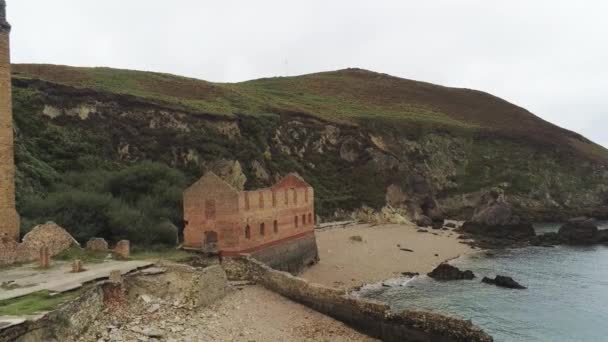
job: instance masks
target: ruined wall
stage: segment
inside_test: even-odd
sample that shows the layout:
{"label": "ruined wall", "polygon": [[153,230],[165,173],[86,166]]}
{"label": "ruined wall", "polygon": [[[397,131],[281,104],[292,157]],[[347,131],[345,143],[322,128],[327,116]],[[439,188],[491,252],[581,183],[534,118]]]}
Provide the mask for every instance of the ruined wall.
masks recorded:
{"label": "ruined wall", "polygon": [[0,265],[8,265],[17,262],[27,262],[35,260],[39,258],[40,249],[46,246],[49,250],[49,256],[55,256],[72,247],[79,247],[79,243],[63,228],[52,222],[37,226],[24,236],[23,240],[21,244],[9,237],[0,238]]}
{"label": "ruined wall", "polygon": [[9,265],[15,263],[17,259],[18,251],[19,244],[13,239],[7,236],[0,236],[0,265]]}
{"label": "ruined wall", "polygon": [[259,251],[252,253],[251,256],[256,259],[275,269],[288,272],[294,274],[298,274],[306,267],[319,261],[318,250],[314,233],[313,233],[297,239],[270,246]]}
{"label": "ruined wall", "polygon": [[3,0],[0,4],[0,116],[0,236],[7,236],[15,240],[19,240],[19,219],[15,207],[15,180],[14,149],[13,130],[11,80],[10,53],[10,27],[5,19],[5,4]]}
{"label": "ruined wall", "polygon": [[357,330],[384,341],[413,341],[417,342],[440,341],[452,341],[473,342],[477,341],[490,342],[492,338],[469,321],[437,314],[419,311],[413,311],[391,312],[390,307],[384,304],[353,298],[338,290],[310,283],[303,279],[295,277],[285,272],[277,271],[251,258],[239,258],[225,261],[223,265],[230,278],[252,280],[277,293],[345,323]]}
{"label": "ruined wall", "polygon": [[[66,303],[39,319],[25,322],[9,327],[0,327],[0,341],[23,342],[54,341],[77,341],[79,336],[84,333],[97,320],[100,315],[117,314],[124,310],[111,305],[117,303],[104,296],[114,296],[117,284],[101,282],[84,291],[76,300]],[[223,269],[217,265],[199,269],[183,265],[172,265],[162,265],[166,272],[159,274],[147,275],[143,273],[132,274],[124,278],[123,285],[120,289],[126,292],[128,300],[124,303],[126,311],[133,306],[142,305],[139,296],[146,293],[172,303],[177,301],[183,305],[195,307],[208,305],[223,297],[228,290],[226,275]]]}
{"label": "ruined wall", "polygon": [[222,298],[227,294],[228,288],[228,283],[226,274],[220,265],[215,265],[200,269],[185,265],[171,264],[173,265],[162,265],[168,271],[159,275],[149,276],[142,276],[131,279],[126,284],[130,299],[136,301],[138,295],[145,294],[160,298],[168,302],[173,303],[177,302],[182,305],[192,308],[196,308],[209,305]]}
{"label": "ruined wall", "polygon": [[33,260],[37,258],[39,254],[40,248],[44,246],[49,248],[49,255],[53,256],[57,255],[73,246],[78,247],[81,245],[63,228],[52,222],[47,222],[47,223],[34,227],[29,233],[24,236],[20,248],[22,255],[20,255],[20,259],[27,260]]}
{"label": "ruined wall", "polygon": [[[243,192],[239,194],[239,210],[241,214],[238,224],[242,232],[239,236],[238,248],[232,249],[236,252],[255,252],[259,247],[306,233],[314,230],[314,193],[312,187],[292,187],[288,185],[269,189]],[[246,237],[244,231],[248,225],[250,229],[250,238]],[[262,223],[264,228],[264,232],[262,235]],[[227,252],[232,251],[227,248]]]}
{"label": "ruined wall", "polygon": [[271,188],[239,192],[212,173],[208,173],[184,192],[184,218],[187,223],[184,232],[184,246],[191,248],[201,248],[205,241],[205,232],[216,231],[218,238],[218,248],[223,255],[230,256],[242,253],[252,253],[274,244],[297,238],[314,231],[314,189],[294,175],[288,175],[276,185]]}
{"label": "ruined wall", "polygon": [[220,243],[220,247],[230,247],[238,245],[238,232],[235,232],[234,222],[238,221],[238,209],[237,211],[238,192],[213,173],[206,173],[200,180],[184,191],[184,220],[187,222],[184,230],[184,247],[200,248],[204,241],[204,233],[207,231],[213,231],[217,232]]}

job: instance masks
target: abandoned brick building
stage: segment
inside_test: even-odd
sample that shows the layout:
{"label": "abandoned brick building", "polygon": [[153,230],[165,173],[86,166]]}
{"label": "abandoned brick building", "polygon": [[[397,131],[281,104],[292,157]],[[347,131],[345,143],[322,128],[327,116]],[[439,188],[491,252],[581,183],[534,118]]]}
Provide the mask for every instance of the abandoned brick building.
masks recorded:
{"label": "abandoned brick building", "polygon": [[271,187],[252,191],[239,191],[209,171],[184,192],[184,247],[199,249],[209,252],[216,252],[223,256],[234,256],[242,254],[249,254],[277,268],[295,272],[303,266],[318,261],[318,255],[314,231],[314,189],[296,174],[289,174]]}
{"label": "abandoned brick building", "polygon": [[6,4],[4,0],[0,0],[0,239],[9,239],[18,241],[19,237],[19,218],[15,206],[15,175],[14,152],[13,128],[11,81],[10,48],[10,35],[11,27],[6,20]]}

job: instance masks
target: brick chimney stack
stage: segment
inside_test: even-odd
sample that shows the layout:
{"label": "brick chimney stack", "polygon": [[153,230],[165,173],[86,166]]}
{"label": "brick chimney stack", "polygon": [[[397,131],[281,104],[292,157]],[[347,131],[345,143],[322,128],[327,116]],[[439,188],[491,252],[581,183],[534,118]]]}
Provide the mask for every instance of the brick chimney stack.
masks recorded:
{"label": "brick chimney stack", "polygon": [[11,27],[6,20],[6,4],[5,0],[0,0],[0,238],[7,237],[17,240],[19,239],[19,217],[16,211],[15,202],[15,181],[14,148],[12,106],[11,71],[10,56],[10,33]]}

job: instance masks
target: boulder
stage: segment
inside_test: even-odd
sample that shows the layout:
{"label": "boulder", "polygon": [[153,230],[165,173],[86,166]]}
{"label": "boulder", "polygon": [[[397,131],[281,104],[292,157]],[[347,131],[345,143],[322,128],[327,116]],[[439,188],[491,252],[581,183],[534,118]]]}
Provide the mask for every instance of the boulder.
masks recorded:
{"label": "boulder", "polygon": [[510,277],[497,275],[494,280],[485,276],[482,280],[483,283],[490,284],[500,287],[508,288],[513,289],[525,289],[527,288],[523,286],[514,280]]}
{"label": "boulder", "polygon": [[106,240],[102,238],[91,238],[86,244],[86,249],[92,251],[104,251],[102,252],[108,251],[109,248]]}
{"label": "boulder", "polygon": [[579,217],[570,220],[559,229],[558,236],[562,243],[572,245],[587,245],[599,243],[602,234],[600,234],[595,220],[584,217]]}
{"label": "boulder", "polygon": [[422,215],[416,220],[416,224],[420,227],[428,227],[433,225],[433,223],[432,219],[427,216],[423,215]]}
{"label": "boulder", "polygon": [[447,224],[446,222],[445,227],[450,228],[455,228],[457,227],[455,223],[451,222],[448,223]]}
{"label": "boulder", "polygon": [[511,206],[507,203],[503,193],[500,189],[495,189],[482,197],[482,203],[476,210],[471,220],[465,222],[461,228],[463,232],[475,235],[513,242],[527,240],[535,236],[535,232],[531,223],[523,221],[519,216],[515,214]]}
{"label": "boulder", "polygon": [[438,230],[443,228],[444,221],[442,220],[440,221],[433,221],[432,225],[432,229],[434,229]]}
{"label": "boulder", "polygon": [[442,263],[436,268],[431,272],[427,274],[430,277],[437,280],[447,281],[454,280],[468,280],[476,278],[474,274],[471,270],[462,271],[456,267],[446,263]]}
{"label": "boulder", "polygon": [[530,244],[533,246],[548,247],[552,247],[561,243],[560,239],[557,233],[551,232],[552,233],[547,233],[535,236],[535,237],[531,239]]}
{"label": "boulder", "polygon": [[431,219],[433,223],[439,223],[443,224],[445,217],[443,210],[439,206],[435,199],[431,197],[427,197],[421,205],[421,207],[423,214]]}

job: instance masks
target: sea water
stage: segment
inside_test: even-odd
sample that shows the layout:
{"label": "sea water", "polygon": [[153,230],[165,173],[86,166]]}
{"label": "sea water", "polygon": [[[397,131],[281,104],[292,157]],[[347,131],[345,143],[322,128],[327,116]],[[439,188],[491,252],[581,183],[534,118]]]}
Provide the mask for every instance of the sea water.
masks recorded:
{"label": "sea water", "polygon": [[[396,286],[368,289],[359,295],[389,303],[394,310],[415,309],[429,310],[469,319],[494,337],[496,341],[608,341],[608,247],[603,246],[583,247],[572,247],[560,246],[555,248],[537,247],[484,252],[465,256],[450,262],[462,270],[471,269],[478,278],[468,281],[439,282],[422,275]],[[523,290],[507,289],[481,283],[483,276],[493,277],[498,274],[510,276],[529,289]],[[541,233],[558,230],[559,224],[537,225],[537,232]],[[603,223],[602,229],[608,228],[608,224]]]}

